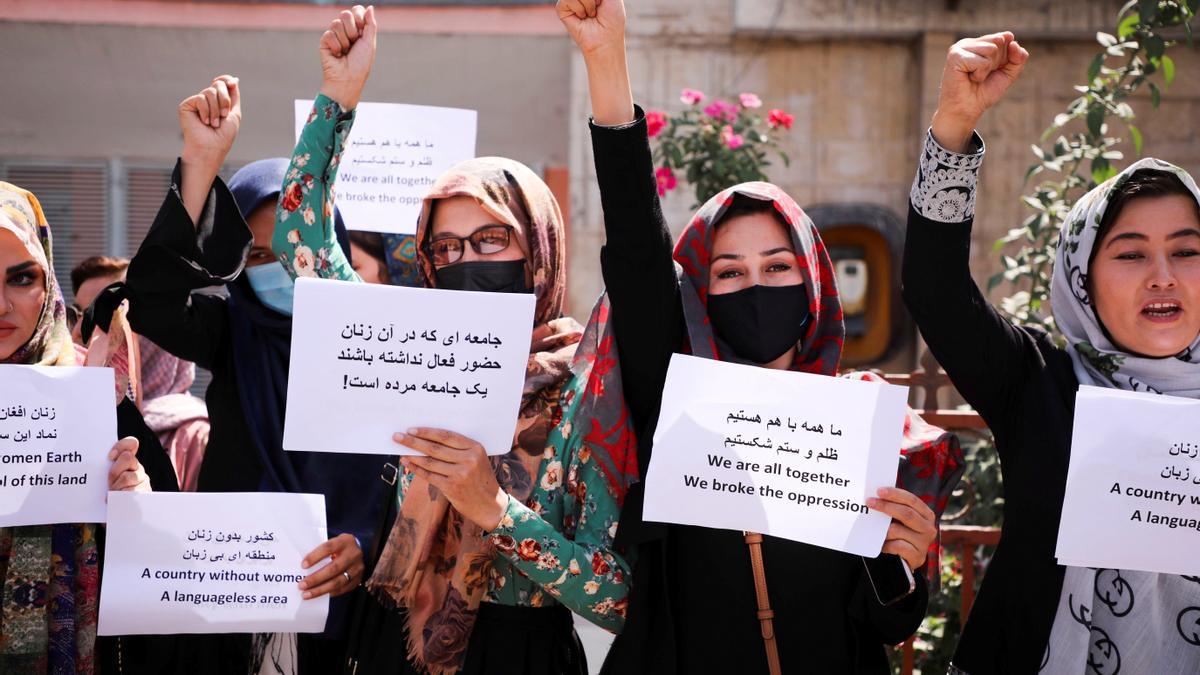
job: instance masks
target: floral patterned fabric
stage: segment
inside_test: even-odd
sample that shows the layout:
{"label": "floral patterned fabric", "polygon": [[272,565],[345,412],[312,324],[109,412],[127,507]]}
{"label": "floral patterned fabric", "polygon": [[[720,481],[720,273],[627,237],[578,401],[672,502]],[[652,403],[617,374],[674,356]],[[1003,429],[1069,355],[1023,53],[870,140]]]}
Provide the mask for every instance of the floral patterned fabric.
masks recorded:
{"label": "floral patterned fabric", "polygon": [[[62,524],[58,525],[0,528],[0,672],[27,675],[84,675],[93,673],[99,586],[99,557],[93,524]],[[0,363],[51,365],[77,365],[82,361],[70,338],[65,318],[65,303],[54,274],[51,232],[36,197],[27,191],[7,183],[0,183],[0,228],[17,236],[44,272],[46,294],[42,313],[30,341]]]}
{"label": "floral patterned fabric", "polygon": [[[496,460],[498,481],[511,496],[505,516],[494,532],[483,532],[451,509],[444,497],[405,471],[398,483],[399,514],[369,587],[383,601],[405,606],[409,616],[410,656],[432,673],[454,672],[462,660],[479,601],[537,607],[560,603],[612,632],[623,626],[629,567],[612,548],[625,480],[610,481],[614,465],[605,447],[573,433],[573,419],[593,401],[586,393],[594,359],[577,358],[576,347],[582,336],[575,321],[561,318],[565,284],[562,216],[547,186],[524,165],[501,158],[482,158],[461,163],[438,179],[425,202],[414,243],[421,286],[436,286],[435,270],[418,245],[428,228],[432,201],[454,195],[472,195],[490,214],[520,231],[537,298],[534,336],[513,452]],[[295,275],[354,280],[358,278],[335,245],[329,215],[333,210],[333,184],[354,116],[323,95],[318,97],[299,141],[283,185],[273,245],[282,263]]]}

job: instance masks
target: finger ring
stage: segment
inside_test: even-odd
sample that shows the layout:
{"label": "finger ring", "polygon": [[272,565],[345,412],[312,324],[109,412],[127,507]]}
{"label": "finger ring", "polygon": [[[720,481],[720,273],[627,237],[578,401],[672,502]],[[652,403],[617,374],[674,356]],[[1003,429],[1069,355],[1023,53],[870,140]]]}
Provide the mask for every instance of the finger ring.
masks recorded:
{"label": "finger ring", "polygon": [[347,583],[349,583],[352,581],[351,577],[347,571],[343,571],[342,574],[345,578]]}

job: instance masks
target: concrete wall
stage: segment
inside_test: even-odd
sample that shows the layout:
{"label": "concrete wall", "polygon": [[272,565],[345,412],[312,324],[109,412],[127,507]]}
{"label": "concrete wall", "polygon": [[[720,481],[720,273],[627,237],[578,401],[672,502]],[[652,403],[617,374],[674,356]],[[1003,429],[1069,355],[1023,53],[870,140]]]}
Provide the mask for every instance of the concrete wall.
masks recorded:
{"label": "concrete wall", "polygon": [[[294,143],[292,100],[314,96],[322,78],[316,48],[320,32],[8,22],[0,22],[0,63],[5,63],[4,95],[0,97],[0,155],[5,157],[86,158],[122,157],[147,160],[173,161],[181,142],[176,112],[178,102],[207,84],[214,75],[228,72],[240,76],[244,91],[244,123],[230,160],[240,163],[269,155],[288,155]],[[381,33],[378,56],[364,99],[472,108],[479,110],[478,152],[514,157],[535,167],[566,163],[567,122],[569,64],[568,39],[560,36],[437,35]]]}
{"label": "concrete wall", "polygon": [[[1114,28],[1118,0],[1014,0],[1005,4],[954,0],[629,0],[629,45],[635,98],[647,108],[677,110],[679,89],[692,86],[718,97],[754,90],[769,107],[782,107],[796,116],[796,125],[783,143],[792,167],[775,166],[769,173],[803,204],[869,201],[903,217],[919,143],[934,107],[946,48],[958,37],[1012,27],[1034,55],[1023,79],[981,125],[989,146],[977,221],[973,268],[981,281],[999,268],[990,244],[1026,216],[1020,201],[1022,175],[1033,159],[1028,148],[1072,96],[1097,48],[1093,33]],[[0,63],[7,64],[0,106],[0,158],[125,159],[169,163],[179,150],[175,105],[220,71],[239,74],[246,90],[246,119],[233,162],[287,153],[292,144],[291,100],[312,95],[320,80],[315,44],[328,7],[100,0],[48,2],[0,0]],[[565,165],[570,168],[570,310],[584,317],[601,289],[598,249],[603,235],[586,122],[590,109],[582,63],[546,6],[521,9],[382,10],[379,58],[365,98],[475,108],[480,111],[479,153],[508,155],[538,168]],[[1200,170],[1200,144],[1192,130],[1200,108],[1200,55],[1182,44],[1173,50],[1179,78],[1153,113],[1144,97],[1136,103],[1147,152]],[[672,227],[679,228],[690,216],[691,196],[682,188],[664,202]]]}
{"label": "concrete wall", "polygon": [[[1033,56],[1023,78],[980,125],[989,149],[983,174],[971,266],[981,284],[1000,267],[991,243],[1022,221],[1028,212],[1019,201],[1024,173],[1034,159],[1028,147],[1075,95],[1071,87],[1085,79],[1088,64],[1096,52],[1095,30],[1114,31],[1117,3],[1076,0],[1024,0],[1008,4],[873,0],[754,2],[747,0],[701,0],[687,3],[649,0],[629,4],[631,66],[635,99],[647,108],[679,110],[678,90],[688,87],[726,98],[746,90],[760,94],[766,107],[782,107],[797,118],[783,145],[792,160],[791,168],[774,167],[767,173],[803,205],[836,202],[866,202],[883,205],[903,220],[919,147],[935,105],[946,49],[959,37],[1013,27],[1029,30],[1023,41]],[[582,66],[577,57],[573,76],[571,150],[574,240],[571,297],[575,308],[590,303],[600,289],[599,262],[593,251],[602,241],[601,216],[584,118],[589,110]],[[1153,113],[1144,94],[1134,105],[1146,140],[1145,152],[1200,171],[1200,142],[1194,133],[1200,102],[1200,53],[1181,44],[1172,51],[1179,77]],[[664,208],[675,232],[690,219],[692,196],[686,188],[667,195]],[[912,367],[911,350],[885,365],[888,369]],[[1132,157],[1132,144],[1121,146]]]}

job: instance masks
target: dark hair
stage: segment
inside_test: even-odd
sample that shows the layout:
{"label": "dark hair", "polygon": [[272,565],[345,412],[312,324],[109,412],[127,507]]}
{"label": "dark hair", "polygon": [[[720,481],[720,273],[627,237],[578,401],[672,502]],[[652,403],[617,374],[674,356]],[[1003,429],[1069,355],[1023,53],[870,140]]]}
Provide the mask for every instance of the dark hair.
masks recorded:
{"label": "dark hair", "polygon": [[790,227],[785,217],[776,209],[773,201],[768,199],[760,199],[739,193],[735,193],[731,202],[714,226],[718,227],[729,220],[739,217],[761,214],[770,214],[784,227],[786,232],[790,232]]}
{"label": "dark hair", "polygon": [[349,231],[349,239],[352,244],[362,250],[373,258],[386,268],[386,254],[384,241],[382,235],[378,233],[354,230]]}
{"label": "dark hair", "polygon": [[1175,172],[1153,169],[1142,169],[1133,173],[1123,182],[1116,186],[1100,222],[1092,253],[1093,259],[1101,243],[1113,226],[1124,208],[1134,200],[1145,198],[1179,195],[1191,199],[1200,218],[1200,204],[1196,203],[1195,197]]}
{"label": "dark hair", "polygon": [[71,277],[73,292],[77,293],[81,285],[92,279],[117,275],[126,271],[130,263],[129,259],[106,256],[93,256],[83,260],[72,269]]}

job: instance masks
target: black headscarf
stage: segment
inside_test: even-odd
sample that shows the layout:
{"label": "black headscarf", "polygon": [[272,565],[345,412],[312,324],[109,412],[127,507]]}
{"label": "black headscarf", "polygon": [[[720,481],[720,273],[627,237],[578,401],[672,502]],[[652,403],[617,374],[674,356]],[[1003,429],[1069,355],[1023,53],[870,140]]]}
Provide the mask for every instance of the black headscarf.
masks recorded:
{"label": "black headscarf", "polygon": [[[365,552],[369,551],[378,516],[379,500],[363,498],[363,494],[371,493],[386,458],[375,455],[339,454],[285,451],[282,445],[292,331],[292,319],[265,306],[257,297],[243,273],[228,285],[231,341],[241,407],[262,467],[260,491],[323,494],[325,498],[330,536],[347,532],[357,537]],[[248,218],[258,206],[278,198],[288,162],[284,157],[256,161],[245,166],[231,178],[229,188],[244,218]],[[350,255],[348,235],[340,214],[335,212],[335,227],[339,243],[348,259]],[[331,605],[329,627],[339,626],[344,603],[336,601]]]}

